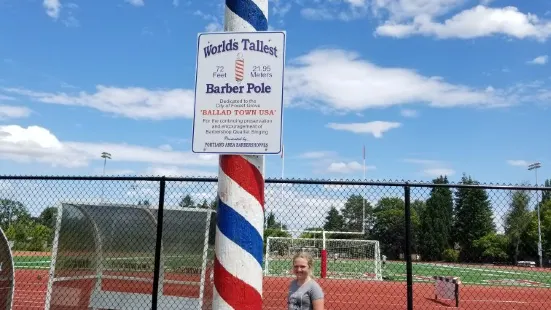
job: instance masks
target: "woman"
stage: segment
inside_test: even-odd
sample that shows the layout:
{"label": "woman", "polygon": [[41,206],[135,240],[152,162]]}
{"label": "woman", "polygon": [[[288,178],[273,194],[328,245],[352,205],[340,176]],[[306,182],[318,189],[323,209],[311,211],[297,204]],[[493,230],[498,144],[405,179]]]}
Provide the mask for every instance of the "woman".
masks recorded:
{"label": "woman", "polygon": [[323,291],[317,282],[313,279],[312,272],[313,259],[310,254],[303,252],[296,254],[293,258],[293,272],[297,278],[290,283],[287,303],[288,305],[288,310],[324,310],[324,295]]}

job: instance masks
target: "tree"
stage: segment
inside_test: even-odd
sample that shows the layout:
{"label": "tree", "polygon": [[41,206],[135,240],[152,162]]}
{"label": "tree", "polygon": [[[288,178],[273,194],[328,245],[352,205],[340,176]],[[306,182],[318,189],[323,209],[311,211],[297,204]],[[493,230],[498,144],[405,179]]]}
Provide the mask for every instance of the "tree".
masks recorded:
{"label": "tree", "polygon": [[325,219],[324,230],[329,231],[342,231],[343,229],[344,223],[344,219],[343,217],[336,208],[337,207],[332,206],[328,212],[328,213]]}
{"label": "tree", "polygon": [[[441,260],[445,250],[451,247],[452,239],[451,235],[453,226],[453,197],[450,188],[446,187],[433,187],[429,198],[426,203],[426,209],[420,214],[421,220],[419,239],[419,244],[421,256],[427,260]],[[449,184],[447,177],[440,177],[433,180],[433,184]]]}
{"label": "tree", "polygon": [[506,214],[504,226],[505,226],[505,233],[512,247],[512,252],[513,264],[517,263],[520,251],[520,246],[523,241],[522,237],[526,232],[532,219],[532,215],[529,209],[529,194],[525,191],[515,191],[512,195],[512,201],[508,213]]}
{"label": "tree", "polygon": [[[551,191],[542,191],[542,196],[541,203],[542,205],[546,203],[547,201],[551,201]],[[544,186],[547,187],[551,188],[551,179],[548,179],[544,181]]]}
{"label": "tree", "polygon": [[38,223],[33,224],[28,226],[27,229],[28,243],[25,250],[32,251],[45,251],[48,245],[52,240],[52,230],[46,226]]}
{"label": "tree", "polygon": [[210,208],[209,204],[206,199],[205,200],[204,198],[202,203],[197,205],[197,208],[208,209]]}
{"label": "tree", "polygon": [[473,241],[473,248],[476,253],[480,253],[480,260],[488,263],[499,262],[504,262],[507,258],[506,250],[507,246],[507,237],[501,234],[497,234],[494,232],[492,232],[478,239]]}
{"label": "tree", "polygon": [[[366,230],[372,226],[373,222],[372,216],[373,210],[371,204],[360,195],[354,195],[354,194],[349,197],[344,206],[341,212],[344,221],[343,230],[350,232],[361,232],[363,227],[363,220],[366,224]],[[364,207],[365,209],[365,219],[364,216]]]}
{"label": "tree", "polygon": [[[455,197],[455,207],[454,211],[455,215],[455,238],[461,247],[460,258],[463,261],[479,260],[481,253],[477,253],[473,247],[473,242],[491,233],[494,233],[496,229],[493,220],[493,215],[490,202],[487,193],[483,188],[475,187],[461,187],[457,189]],[[478,182],[474,180],[469,176],[463,175],[460,184],[467,185],[478,185]]]}
{"label": "tree", "polygon": [[274,213],[270,211],[267,216],[266,219],[266,228],[283,230],[287,230],[287,226],[278,221],[277,221],[276,217]]}
{"label": "tree", "polygon": [[[309,227],[303,230],[305,231],[303,232],[299,235],[299,238],[314,239],[319,239],[323,238],[323,234],[321,232],[324,230],[323,227]],[[330,237],[329,236],[328,237],[326,233],[326,238]]]}
{"label": "tree", "polygon": [[[374,224],[372,231],[372,237],[380,242],[382,254],[386,255],[391,259],[395,259],[399,258],[400,254],[404,253],[405,241],[405,205],[403,199],[392,197],[386,197],[379,200],[376,206],[373,210]],[[412,208],[411,212],[412,250],[416,252],[417,246],[416,237],[420,221],[416,211]]]}
{"label": "tree", "polygon": [[26,222],[31,220],[31,216],[27,209],[21,202],[8,199],[0,199],[0,225],[5,232],[9,226],[15,224],[19,222]]}
{"label": "tree", "polygon": [[138,202],[138,206],[143,206],[147,207],[151,205],[149,201],[150,200],[141,200]]}
{"label": "tree", "polygon": [[287,232],[283,230],[287,230],[287,227],[276,219],[276,217],[274,213],[270,211],[266,217],[266,227],[264,230],[264,249],[265,249],[267,242],[268,237],[288,237],[292,236]]}
{"label": "tree", "polygon": [[38,218],[38,222],[43,225],[51,229],[55,229],[57,214],[57,208],[53,207],[48,207],[42,211]]}
{"label": "tree", "polygon": [[193,200],[189,194],[187,194],[187,195],[183,197],[179,204],[180,207],[185,208],[194,208],[195,206],[195,204]]}
{"label": "tree", "polygon": [[215,211],[217,210],[218,200],[218,195],[209,205],[209,206],[211,210],[215,210]]}

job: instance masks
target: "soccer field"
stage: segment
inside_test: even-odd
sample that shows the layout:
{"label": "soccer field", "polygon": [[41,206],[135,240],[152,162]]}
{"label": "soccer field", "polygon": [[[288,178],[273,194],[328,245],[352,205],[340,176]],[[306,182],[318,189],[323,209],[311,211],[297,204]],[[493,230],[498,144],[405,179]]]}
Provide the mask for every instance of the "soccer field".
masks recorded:
{"label": "soccer field", "polygon": [[51,257],[49,256],[13,256],[14,264],[15,269],[47,269],[50,267]]}
{"label": "soccer field", "polygon": [[[479,285],[502,286],[526,286],[551,288],[551,270],[509,267],[478,265],[465,265],[441,263],[413,263],[413,282],[433,282],[432,276],[448,276],[459,277],[464,285],[474,284]],[[364,273],[374,273],[375,266],[373,261],[350,260],[333,260],[329,259],[327,263],[328,274],[343,274],[350,278],[365,278]],[[15,269],[48,269],[50,265],[50,256],[14,256]],[[406,262],[390,262],[381,268],[384,281],[406,281]],[[290,276],[291,265],[289,260],[270,260],[268,276]],[[315,260],[314,267],[315,273],[319,278],[320,260]],[[195,260],[191,265],[198,265]]]}
{"label": "soccer field", "polygon": [[[413,277],[414,282],[433,281],[431,276],[448,276],[459,277],[464,285],[474,284],[479,285],[532,286],[551,288],[551,272],[547,270],[511,267],[480,265],[467,265],[440,263],[412,263]],[[406,267],[405,263],[399,262],[388,262],[383,270],[383,277],[387,278],[394,281],[406,281]]]}
{"label": "soccer field", "polygon": [[[517,286],[526,286],[551,288],[551,271],[544,271],[536,269],[496,266],[474,265],[465,265],[441,263],[413,263],[413,282],[433,282],[432,276],[446,276],[459,277],[464,285]],[[333,274],[344,274],[350,278],[364,278],[364,273],[373,273],[375,269],[373,261],[349,260],[334,260],[328,259],[327,266],[327,272],[329,275]],[[382,268],[382,273],[384,281],[406,281],[406,262],[391,262],[386,263]],[[279,276],[290,276],[291,266],[290,260],[270,260],[268,264],[269,270],[268,275]],[[315,276],[319,276],[320,265],[320,261],[316,260],[314,264]]]}

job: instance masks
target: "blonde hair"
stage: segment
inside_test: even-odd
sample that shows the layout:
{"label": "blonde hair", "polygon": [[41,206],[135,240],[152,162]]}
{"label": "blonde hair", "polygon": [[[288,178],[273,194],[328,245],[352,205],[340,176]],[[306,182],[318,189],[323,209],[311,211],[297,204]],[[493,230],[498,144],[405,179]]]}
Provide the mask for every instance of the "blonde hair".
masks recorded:
{"label": "blonde hair", "polygon": [[294,255],[293,258],[293,263],[297,258],[301,258],[306,260],[309,268],[309,276],[312,277],[313,277],[313,259],[311,254],[303,251],[304,252],[299,252]]}

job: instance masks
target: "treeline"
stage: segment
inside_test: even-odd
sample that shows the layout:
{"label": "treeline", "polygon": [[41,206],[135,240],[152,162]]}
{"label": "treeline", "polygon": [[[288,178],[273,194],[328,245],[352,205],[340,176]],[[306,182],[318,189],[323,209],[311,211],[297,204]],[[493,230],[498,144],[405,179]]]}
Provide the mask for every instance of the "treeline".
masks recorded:
{"label": "treeline", "polygon": [[[433,187],[427,200],[416,200],[415,194],[422,190],[418,188],[412,189],[411,207],[412,253],[419,254],[422,260],[427,261],[515,263],[519,260],[531,260],[538,261],[537,242],[538,238],[537,205],[541,208],[540,212],[544,257],[551,257],[551,193],[540,193],[538,200],[534,202],[535,192],[495,190],[490,193],[495,196],[493,207],[487,190],[477,187],[451,188],[445,187]],[[365,206],[365,232],[364,236],[336,234],[327,235],[328,238],[358,238],[379,240],[382,253],[390,259],[397,259],[404,253],[405,237],[405,205],[403,197],[383,197],[374,206],[359,195],[351,195],[341,210],[333,206],[328,212],[322,227],[312,227],[307,230],[343,231],[362,232],[363,207]],[[460,184],[477,186],[478,182],[467,176],[463,176]],[[506,211],[501,219],[494,218],[492,207]],[[442,176],[433,180],[433,184],[448,184],[448,178]],[[497,229],[495,221],[503,222],[503,228],[501,232]],[[303,233],[301,237],[313,237],[313,233]],[[551,186],[551,180],[547,180],[544,186]]]}
{"label": "treeline", "polygon": [[33,217],[24,204],[18,201],[7,199],[0,199],[0,226],[4,232],[8,240],[13,242],[13,246],[12,250],[17,251],[47,251],[51,246],[53,240],[56,217],[57,209],[53,207],[49,207],[43,210],[38,217]]}

